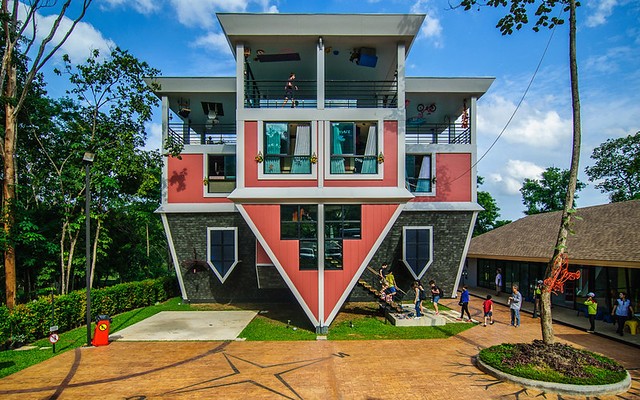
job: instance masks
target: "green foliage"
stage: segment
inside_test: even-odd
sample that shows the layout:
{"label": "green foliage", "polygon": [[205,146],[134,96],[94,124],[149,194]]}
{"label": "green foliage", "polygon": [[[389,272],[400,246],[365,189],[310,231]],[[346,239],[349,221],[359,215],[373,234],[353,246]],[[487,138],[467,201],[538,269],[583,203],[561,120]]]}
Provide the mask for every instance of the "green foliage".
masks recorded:
{"label": "green foliage", "polygon": [[[496,26],[503,35],[511,35],[514,31],[514,29],[519,30],[525,25],[529,23],[529,15],[535,16],[535,22],[532,29],[537,32],[542,27],[553,29],[555,26],[564,24],[564,19],[560,18],[559,11],[566,12],[569,10],[569,0],[461,0],[458,6],[468,10],[475,7],[487,6],[495,8],[507,8],[508,12],[499,20]],[[549,16],[556,10],[557,16]],[[579,1],[575,5],[580,6]],[[557,11],[556,8],[562,9]]]}
{"label": "green foliage", "polygon": [[[546,212],[557,211],[564,209],[564,202],[566,198],[570,174],[569,170],[561,170],[556,167],[549,167],[543,172],[541,180],[533,179],[525,179],[520,190],[526,209],[524,213],[530,215]],[[583,182],[577,181],[576,188],[576,193],[586,186]],[[575,200],[579,198],[575,194],[573,207],[575,208]]]}
{"label": "green foliage", "polygon": [[[4,306],[0,306],[0,345],[10,341],[18,335],[28,342],[48,336],[50,326],[57,325],[61,333],[82,325],[86,322],[86,291],[80,290],[64,295],[54,296],[55,318],[52,322],[51,296],[44,296],[24,304],[20,304],[10,311]],[[113,315],[134,309],[149,306],[164,301],[176,294],[175,280],[168,278],[126,283],[91,291],[92,303],[92,319],[99,314]]]}
{"label": "green foliage", "polygon": [[557,343],[548,345],[539,340],[534,340],[533,343],[522,343],[512,344],[506,343],[481,350],[478,357],[485,363],[501,371],[524,378],[542,381],[581,385],[599,385],[610,384],[622,381],[626,376],[626,372],[620,364],[606,357],[584,350],[577,349],[565,344]]}
{"label": "green foliage", "polygon": [[398,327],[385,322],[378,318],[369,317],[354,320],[351,328],[351,321],[343,321],[335,324],[330,327],[328,337],[329,340],[400,340],[423,339],[441,339],[450,337],[475,326],[475,324],[465,323],[448,324],[441,326],[420,326]]}
{"label": "green foliage", "polygon": [[632,135],[615,139],[609,139],[594,149],[591,157],[595,162],[594,166],[584,168],[591,182],[600,181],[594,186],[604,193],[609,193],[610,202],[617,202],[635,199],[640,199],[640,131]]}
{"label": "green foliage", "polygon": [[[490,193],[483,191],[478,191],[477,196],[477,201],[479,205],[483,207],[484,210],[478,213],[477,219],[474,227],[473,236],[476,236],[485,233],[505,224],[509,223],[512,221],[498,220],[500,214],[500,210],[495,200]],[[482,185],[484,181],[483,177],[478,176],[477,181],[478,187]]]}

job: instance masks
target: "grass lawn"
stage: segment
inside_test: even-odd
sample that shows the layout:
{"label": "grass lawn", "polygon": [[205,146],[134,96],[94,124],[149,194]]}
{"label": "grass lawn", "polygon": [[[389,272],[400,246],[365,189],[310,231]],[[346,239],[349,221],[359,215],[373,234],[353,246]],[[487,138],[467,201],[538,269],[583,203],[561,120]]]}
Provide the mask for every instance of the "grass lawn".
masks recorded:
{"label": "grass lawn", "polygon": [[[174,298],[164,303],[123,313],[112,317],[110,333],[114,333],[163,311],[195,311],[260,310],[258,314],[238,336],[252,341],[277,341],[316,340],[315,328],[311,324],[298,304],[183,304],[181,298]],[[449,324],[437,327],[397,327],[387,322],[379,310],[377,303],[346,303],[330,327],[327,337],[330,340],[425,339],[432,338],[447,338],[475,326],[469,323]],[[30,344],[36,348],[25,350],[12,350],[0,351],[0,378],[7,376],[59,354],[86,345],[86,327],[84,326],[60,334],[56,347],[56,354],[53,353],[51,344],[46,337]],[[429,304],[424,308],[432,310],[432,306]],[[92,324],[91,332],[93,333],[95,324]],[[448,310],[441,305],[440,310]]]}

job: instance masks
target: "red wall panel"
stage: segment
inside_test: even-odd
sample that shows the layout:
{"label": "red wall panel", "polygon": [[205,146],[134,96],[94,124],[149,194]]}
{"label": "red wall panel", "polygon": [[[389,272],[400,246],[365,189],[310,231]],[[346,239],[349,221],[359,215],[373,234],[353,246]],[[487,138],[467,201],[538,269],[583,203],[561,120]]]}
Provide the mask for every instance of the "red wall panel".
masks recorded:
{"label": "red wall panel", "polygon": [[204,197],[204,192],[205,188],[203,182],[204,178],[203,163],[203,154],[183,154],[180,159],[172,157],[168,157],[167,162],[167,167],[168,203],[229,203],[230,201],[225,198],[217,197]]}
{"label": "red wall panel", "polygon": [[471,154],[467,153],[441,153],[436,155],[436,196],[419,196],[413,199],[414,202],[467,202],[471,201]]}

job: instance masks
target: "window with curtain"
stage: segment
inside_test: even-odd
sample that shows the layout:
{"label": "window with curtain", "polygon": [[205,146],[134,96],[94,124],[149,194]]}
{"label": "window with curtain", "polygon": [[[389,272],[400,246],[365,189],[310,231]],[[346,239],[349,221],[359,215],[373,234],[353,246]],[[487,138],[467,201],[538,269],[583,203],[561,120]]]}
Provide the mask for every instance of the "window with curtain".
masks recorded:
{"label": "window with curtain", "polygon": [[287,122],[266,122],[264,126],[263,148],[264,156],[263,166],[265,174],[311,174],[311,128],[309,123]]}
{"label": "window with curtain", "polygon": [[407,187],[411,192],[428,193],[433,192],[432,161],[432,154],[407,154],[405,159],[406,177],[406,183]]}
{"label": "window with curtain", "polygon": [[238,261],[237,242],[237,228],[207,228],[207,237],[208,247],[207,262],[213,269],[216,275],[223,283],[236,265]]}
{"label": "window with curtain", "polygon": [[355,122],[331,122],[330,153],[330,170],[331,174],[378,174],[378,167],[377,156],[379,152],[378,141],[378,136],[376,123],[368,121],[359,121]]}

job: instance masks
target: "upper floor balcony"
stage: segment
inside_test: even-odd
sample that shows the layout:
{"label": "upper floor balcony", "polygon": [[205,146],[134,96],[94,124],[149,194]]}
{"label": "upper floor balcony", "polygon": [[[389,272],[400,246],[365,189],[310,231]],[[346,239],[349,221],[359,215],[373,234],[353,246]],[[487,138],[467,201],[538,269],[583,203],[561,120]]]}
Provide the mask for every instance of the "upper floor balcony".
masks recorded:
{"label": "upper floor balcony", "polygon": [[[397,80],[327,80],[324,83],[324,108],[396,108],[398,96],[397,89]],[[245,96],[244,107],[249,108],[278,108],[282,107],[301,108],[318,108],[317,81],[313,80],[303,80],[295,81],[295,86],[287,91],[286,82],[279,80],[246,80],[245,85]]]}

